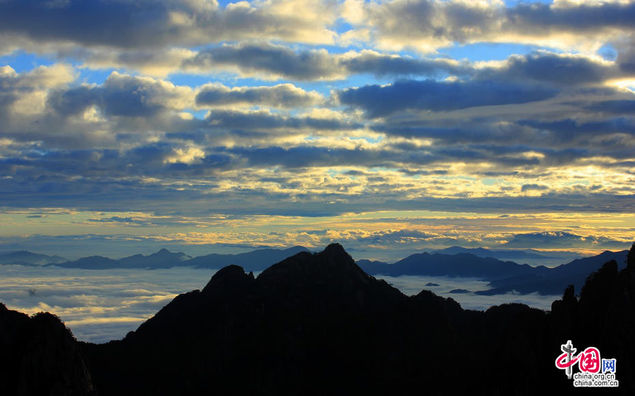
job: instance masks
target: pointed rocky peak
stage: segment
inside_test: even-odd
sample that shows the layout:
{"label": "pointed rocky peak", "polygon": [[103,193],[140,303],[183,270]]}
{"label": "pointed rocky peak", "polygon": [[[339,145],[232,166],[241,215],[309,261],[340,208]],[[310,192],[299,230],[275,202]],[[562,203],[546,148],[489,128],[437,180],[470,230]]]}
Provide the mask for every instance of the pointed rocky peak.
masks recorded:
{"label": "pointed rocky peak", "polygon": [[229,265],[216,272],[208,283],[204,288],[202,292],[204,294],[208,294],[213,291],[228,290],[228,289],[235,290],[241,290],[250,284],[254,281],[254,277],[252,273],[248,274],[245,273],[242,267],[235,265]]}
{"label": "pointed rocky peak", "polygon": [[337,243],[332,243],[325,248],[320,254],[333,259],[343,261],[354,262],[352,258],[345,250],[341,244]]}
{"label": "pointed rocky peak", "polygon": [[278,263],[270,267],[261,273],[258,278],[259,282],[272,284],[293,283],[299,284],[307,282],[314,283],[329,283],[347,281],[360,281],[366,283],[370,277],[358,267],[353,259],[344,249],[339,243],[334,243],[327,246],[322,252],[316,253],[301,252]]}
{"label": "pointed rocky peak", "polygon": [[340,243],[335,242],[328,245],[323,251],[324,252],[336,251],[343,252],[345,253],[345,249],[343,247]]}
{"label": "pointed rocky peak", "polygon": [[157,252],[153,254],[153,256],[164,255],[169,255],[174,254],[168,250],[169,249],[163,248]]}
{"label": "pointed rocky peak", "polygon": [[181,252],[172,252],[165,248],[162,249],[152,254],[148,257],[155,259],[172,260],[183,261],[187,259],[192,258],[191,257]]}

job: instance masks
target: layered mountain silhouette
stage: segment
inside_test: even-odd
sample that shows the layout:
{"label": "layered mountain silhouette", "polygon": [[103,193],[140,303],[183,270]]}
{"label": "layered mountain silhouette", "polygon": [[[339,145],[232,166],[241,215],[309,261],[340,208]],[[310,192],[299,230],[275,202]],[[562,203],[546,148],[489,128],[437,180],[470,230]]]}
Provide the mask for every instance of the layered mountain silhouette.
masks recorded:
{"label": "layered mountain silhouette", "polygon": [[556,264],[575,259],[581,257],[577,253],[565,251],[551,252],[545,252],[532,249],[490,249],[481,247],[475,248],[466,248],[458,246],[454,246],[443,249],[436,250],[431,253],[446,254],[451,255],[463,253],[472,254],[476,256],[488,258],[493,258],[501,260],[508,260],[525,263],[536,263],[555,262]]}
{"label": "layered mountain silhouette", "polygon": [[247,271],[261,271],[274,264],[298,253],[309,251],[305,247],[299,246],[295,246],[287,249],[275,249],[269,248],[263,249],[259,249],[249,252],[237,254],[212,254],[196,257],[182,264],[199,268],[219,269],[229,265],[237,265],[242,267]]}
{"label": "layered mountain silhouette", "polygon": [[124,268],[131,269],[155,269],[177,267],[191,267],[198,268],[219,269],[229,265],[239,265],[250,271],[260,271],[290,256],[302,251],[307,251],[306,248],[298,246],[286,249],[259,249],[249,252],[237,254],[212,254],[193,258],[183,253],[176,253],[163,249],[151,255],[138,254],[120,259],[113,259],[101,256],[94,256],[86,257],[75,260],[52,264],[59,267],[69,268],[98,269]]}
{"label": "layered mountain silhouette", "polygon": [[538,292],[542,294],[558,294],[567,284],[572,284],[579,290],[583,285],[588,275],[595,271],[599,270],[603,264],[609,261],[615,261],[618,265],[618,269],[622,269],[626,262],[626,257],[629,251],[611,252],[608,251],[596,256],[578,259],[572,261],[554,268],[536,267],[526,274],[521,274],[498,279],[492,279],[489,283],[492,289],[480,292],[482,294],[499,294],[511,291],[516,291],[522,293]]}
{"label": "layered mountain silhouette", "polygon": [[[568,394],[589,393],[577,388],[554,363],[562,344],[571,339],[579,350],[592,345],[600,350],[603,358],[616,358],[620,387],[609,391],[620,394],[633,394],[635,387],[635,244],[631,250],[625,268],[619,271],[617,262],[609,261],[587,278],[578,298],[574,286],[566,288],[562,299],[554,302],[550,313],[517,304],[502,304],[484,312],[464,310],[453,300],[439,297],[425,290],[409,298],[385,282],[366,274],[340,246],[335,244],[318,253],[301,252],[270,267],[256,277],[233,264],[218,271],[204,288],[180,295],[122,340],[99,345],[71,342],[67,336],[45,338],[47,343],[14,342],[4,334],[23,334],[14,328],[35,319],[10,311],[0,310],[0,338],[7,345],[34,345],[30,356],[42,356],[39,350],[70,350],[64,372],[81,373],[84,360],[98,395],[265,395],[423,394],[534,395],[540,393]],[[5,365],[4,389],[17,389],[26,366],[12,367]],[[67,380],[78,383],[64,392],[42,394],[89,394],[88,375],[69,375]],[[28,348],[18,348],[10,353],[10,362],[22,361]],[[44,333],[65,334],[59,321]],[[40,371],[56,370],[46,358]]]}
{"label": "layered mountain silhouette", "polygon": [[463,277],[476,278],[488,281],[491,288],[476,293],[488,295],[501,294],[513,291],[522,293],[559,294],[567,285],[572,284],[577,288],[581,288],[587,276],[601,267],[607,261],[614,260],[619,263],[620,269],[624,267],[628,250],[617,252],[605,252],[596,256],[574,260],[568,263],[552,268],[541,266],[534,267],[526,264],[520,264],[510,261],[503,261],[489,257],[481,257],[468,253],[460,253],[452,255],[432,253],[413,254],[393,264],[376,261],[361,260],[357,262],[368,274],[396,276],[409,275]]}
{"label": "layered mountain silhouette", "polygon": [[[543,254],[529,250],[492,250],[481,248],[470,249],[458,247],[451,247],[437,252],[414,254],[392,264],[378,261],[360,260],[356,263],[369,274],[394,276],[409,275],[461,277],[477,278],[489,282],[489,289],[476,291],[477,294],[488,295],[504,294],[508,292],[529,293],[535,292],[550,295],[558,295],[567,285],[572,284],[579,289],[588,275],[599,269],[602,264],[610,260],[624,264],[627,251],[613,252],[605,252],[599,255],[575,260],[552,268],[544,266],[532,266],[498,259],[509,255],[535,259]],[[60,257],[41,255],[23,251],[0,255],[0,264],[51,265],[67,268],[76,268],[102,270],[115,268],[134,269],[156,269],[176,267],[185,267],[219,269],[229,265],[237,265],[248,271],[259,272],[284,259],[300,252],[308,252],[306,248],[299,246],[286,249],[259,249],[249,252],[237,254],[212,254],[195,257],[191,257],[183,253],[176,253],[163,249],[153,254],[147,255],[138,254],[120,259],[113,259],[101,256],[91,256],[72,261],[66,261]],[[542,258],[549,259],[548,255]]]}
{"label": "layered mountain silhouette", "polygon": [[20,251],[16,251],[4,253],[0,253],[0,264],[35,266],[41,266],[49,264],[58,264],[68,261],[61,256],[52,256],[34,253],[22,250]]}
{"label": "layered mountain silhouette", "polygon": [[144,269],[148,268],[152,269],[167,268],[180,265],[192,258],[184,253],[173,253],[166,249],[162,249],[153,254],[147,255],[138,254],[120,259],[113,259],[101,256],[93,256],[81,258],[77,260],[54,264],[55,266],[67,268],[98,269],[124,268],[135,269]]}

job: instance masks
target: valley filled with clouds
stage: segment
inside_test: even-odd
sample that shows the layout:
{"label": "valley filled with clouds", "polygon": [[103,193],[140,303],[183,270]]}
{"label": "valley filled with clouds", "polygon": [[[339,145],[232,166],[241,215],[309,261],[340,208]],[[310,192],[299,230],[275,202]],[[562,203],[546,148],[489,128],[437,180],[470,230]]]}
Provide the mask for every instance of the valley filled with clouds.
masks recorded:
{"label": "valley filled with clouds", "polygon": [[[129,331],[136,330],[140,324],[150,318],[179,294],[202,289],[214,274],[215,270],[182,267],[156,270],[136,269],[89,270],[73,268],[45,267],[28,267],[12,265],[0,265],[0,300],[11,309],[30,314],[41,312],[50,312],[60,317],[78,340],[100,343],[123,338]],[[487,282],[468,278],[409,276],[394,277],[381,275],[377,278],[384,279],[407,295],[415,295],[423,289],[432,290],[437,294],[455,299],[466,309],[484,310],[502,301],[523,303],[542,309],[549,309],[552,301],[560,297],[553,295],[525,294],[509,293],[497,295],[478,295],[472,292],[487,289]],[[471,291],[462,293],[450,292],[459,288]],[[432,281],[436,286],[429,286]]]}

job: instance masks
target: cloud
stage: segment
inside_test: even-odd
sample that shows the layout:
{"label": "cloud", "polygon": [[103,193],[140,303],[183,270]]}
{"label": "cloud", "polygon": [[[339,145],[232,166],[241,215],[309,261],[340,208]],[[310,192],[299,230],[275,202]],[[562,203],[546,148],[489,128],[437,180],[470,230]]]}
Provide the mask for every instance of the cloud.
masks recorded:
{"label": "cloud", "polygon": [[114,339],[121,339],[127,332],[136,328],[146,319],[154,314],[178,294],[202,287],[201,279],[208,279],[215,271],[191,269],[144,271],[115,270],[104,273],[99,271],[53,268],[30,268],[22,267],[19,272],[3,265],[0,269],[3,275],[0,281],[0,298],[9,308],[31,313],[46,311],[56,314],[70,327],[74,335],[81,340],[95,342],[104,342]]}
{"label": "cloud", "polygon": [[41,107],[46,96],[47,90],[67,85],[70,82],[75,78],[74,72],[72,68],[66,65],[60,64],[51,66],[40,66],[26,73],[17,73],[14,69],[9,66],[0,66],[0,114],[4,113],[7,117],[11,112],[30,113]]}
{"label": "cloud", "polygon": [[296,52],[284,46],[269,44],[240,44],[236,45],[225,45],[200,51],[194,57],[183,62],[183,67],[187,70],[193,69],[200,72],[212,71],[219,67],[227,67],[237,69],[243,73],[258,75],[291,78],[301,80],[332,79],[345,76],[335,59],[325,49]]}
{"label": "cloud", "polygon": [[[72,331],[73,335],[82,341],[101,343],[122,338],[128,333],[157,312],[179,294],[201,289],[216,271],[207,269],[183,268],[148,270],[119,270],[101,271],[77,269],[47,268],[21,268],[18,272],[14,266],[0,266],[0,300],[9,308],[30,314],[47,311],[58,315]],[[485,282],[411,276],[395,278],[383,277],[404,292],[410,294],[418,293],[430,281],[438,282],[439,286],[435,292],[442,294],[459,287],[475,290],[485,289]],[[484,307],[497,302],[495,298],[463,295],[470,308]],[[519,299],[543,306],[548,304],[533,296],[514,296]],[[497,296],[501,299],[507,299],[511,296]]]}
{"label": "cloud", "polygon": [[264,86],[256,87],[239,87],[229,88],[220,84],[208,84],[201,87],[196,96],[196,104],[200,107],[216,107],[240,104],[266,106],[281,108],[298,108],[307,107],[319,104],[325,100],[321,95],[315,92],[308,92],[291,84],[280,84],[268,87]]}
{"label": "cloud", "polygon": [[148,117],[169,109],[174,110],[180,110],[192,106],[193,93],[189,87],[178,87],[169,82],[146,77],[132,76],[113,72],[106,80],[102,86],[84,86],[53,92],[49,98],[49,104],[58,114],[69,115],[80,113],[90,106],[97,106],[108,116],[139,117]]}
{"label": "cloud", "polygon": [[234,135],[247,135],[258,134],[264,131],[274,131],[269,133],[279,134],[287,130],[286,134],[297,134],[306,129],[317,130],[349,130],[361,128],[362,125],[349,120],[343,120],[332,118],[302,117],[293,117],[285,116],[265,111],[256,111],[212,110],[205,119],[205,127],[215,129],[230,129]]}
{"label": "cloud", "polygon": [[486,80],[500,80],[522,82],[529,80],[562,86],[586,85],[597,84],[623,75],[614,62],[590,58],[582,55],[559,54],[543,51],[522,55],[512,55],[498,66],[485,66],[476,72],[476,78]]}
{"label": "cloud", "polygon": [[617,59],[617,63],[623,72],[631,74],[635,73],[635,34],[631,32],[631,34],[620,37],[613,42],[613,43],[618,51]]}
{"label": "cloud", "polygon": [[542,249],[561,249],[565,248],[573,249],[577,248],[588,249],[628,249],[629,241],[617,240],[601,236],[583,236],[561,231],[555,232],[542,232],[513,235],[503,246],[512,248],[534,248],[538,246]]}
{"label": "cloud", "polygon": [[535,191],[544,191],[549,189],[549,187],[545,185],[535,184],[525,184],[521,186],[521,190],[522,192]]}
{"label": "cloud", "polygon": [[368,73],[377,76],[406,76],[410,75],[427,76],[438,76],[446,74],[457,75],[464,75],[471,74],[474,68],[468,62],[442,58],[416,58],[404,56],[385,54],[369,50],[365,50],[360,53],[348,54],[340,58],[340,64],[345,67],[349,74],[362,73]]}
{"label": "cloud", "polygon": [[436,111],[462,109],[472,107],[524,103],[552,98],[557,94],[557,90],[530,85],[512,84],[496,81],[470,81],[466,82],[454,81],[441,82],[433,80],[401,80],[387,86],[369,85],[363,87],[346,89],[338,93],[338,99],[342,104],[357,107],[363,109],[369,117],[379,117],[403,110],[427,110]]}
{"label": "cloud", "polygon": [[366,36],[383,48],[400,49],[409,47],[424,51],[430,51],[455,43],[496,42],[512,42],[563,48],[597,49],[604,43],[633,31],[631,20],[635,17],[635,5],[631,3],[615,2],[556,2],[552,4],[534,3],[521,3],[508,7],[501,1],[450,1],[420,0],[411,1],[396,0],[376,3],[366,3],[358,6],[357,17],[348,19],[356,29],[350,35],[362,39]]}
{"label": "cloud", "polygon": [[635,100],[608,100],[604,101],[599,101],[586,106],[588,110],[610,114],[629,115],[635,113]]}
{"label": "cloud", "polygon": [[185,70],[192,73],[212,73],[218,69],[236,72],[245,76],[258,76],[266,79],[331,80],[342,79],[353,74],[371,74],[375,76],[437,76],[446,74],[463,75],[473,73],[474,66],[465,61],[461,62],[442,58],[416,58],[391,54],[385,54],[370,50],[352,51],[342,54],[333,54],[323,49],[302,49],[294,50],[285,46],[266,43],[248,43],[246,44],[226,44],[222,46],[205,49],[184,60],[182,65]]}
{"label": "cloud", "polygon": [[[80,46],[132,48],[197,45],[228,40],[261,38],[319,43],[332,42],[333,33],[328,27],[335,19],[334,8],[329,6],[328,2],[290,1],[259,2],[252,4],[245,2],[231,3],[221,8],[216,1],[180,1],[162,0],[154,2],[140,2],[126,0],[114,1],[100,0],[88,2],[76,0],[52,3],[33,0],[9,0],[0,3],[0,33],[8,37],[25,38],[35,42],[73,43]],[[293,7],[301,7],[305,12],[292,12]]]}

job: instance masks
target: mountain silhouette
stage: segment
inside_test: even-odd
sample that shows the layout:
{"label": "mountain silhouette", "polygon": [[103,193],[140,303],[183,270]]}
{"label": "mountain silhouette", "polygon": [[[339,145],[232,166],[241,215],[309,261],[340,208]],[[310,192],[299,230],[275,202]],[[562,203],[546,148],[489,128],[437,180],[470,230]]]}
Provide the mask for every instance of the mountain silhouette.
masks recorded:
{"label": "mountain silhouette", "polygon": [[229,265],[239,265],[250,271],[260,271],[290,256],[302,251],[308,251],[303,247],[298,246],[286,249],[259,249],[249,252],[237,254],[212,254],[193,258],[183,253],[176,253],[163,249],[151,255],[138,254],[120,259],[113,259],[101,256],[93,256],[81,258],[77,260],[51,264],[60,267],[69,268],[98,269],[124,268],[133,269],[155,269],[177,267],[189,267],[215,269],[219,269]]}
{"label": "mountain silhouette", "polygon": [[553,252],[546,252],[533,249],[492,249],[480,247],[476,248],[466,248],[458,246],[453,246],[443,249],[435,250],[431,253],[446,254],[451,255],[463,253],[472,254],[476,256],[493,258],[501,260],[508,260],[525,263],[541,263],[550,262],[561,263],[567,260],[572,260],[580,257],[580,255],[574,252],[565,251]]}
{"label": "mountain silhouette", "polygon": [[432,276],[467,277],[476,278],[488,281],[490,289],[477,291],[476,294],[489,295],[502,294],[513,291],[522,293],[559,294],[571,283],[579,290],[588,275],[597,270],[605,263],[611,260],[615,260],[620,268],[624,267],[628,250],[617,252],[606,251],[599,255],[575,260],[553,268],[520,264],[510,261],[503,261],[489,257],[481,257],[468,253],[451,254],[427,253],[414,254],[392,264],[377,261],[361,260],[357,262],[368,274],[394,276],[409,275]]}
{"label": "mountain silhouette", "polygon": [[0,361],[0,394],[21,396],[38,395],[96,395],[94,386],[79,346],[70,332],[56,316],[48,313],[40,313],[30,317],[24,314],[7,309],[4,304],[0,303],[0,346],[2,353]]}
{"label": "mountain silhouette", "polygon": [[300,246],[297,246],[286,249],[273,249],[269,248],[256,250],[244,253],[234,254],[212,254],[196,257],[183,263],[183,265],[199,268],[219,269],[229,265],[237,265],[242,267],[247,271],[261,271],[270,266],[286,258],[294,255],[298,253],[309,251],[304,247]]}
{"label": "mountain silhouette", "polygon": [[94,256],[84,257],[77,260],[53,264],[55,266],[67,268],[98,269],[124,268],[135,269],[151,269],[168,268],[179,265],[192,258],[184,253],[173,253],[166,249],[162,249],[157,252],[149,255],[145,255],[139,254],[118,259],[113,259],[101,256]]}
{"label": "mountain silhouette", "polygon": [[35,266],[40,266],[48,264],[55,264],[68,261],[60,256],[52,256],[34,253],[22,250],[20,251],[16,251],[0,254],[0,264]]}
{"label": "mountain silhouette", "polygon": [[[334,244],[319,253],[301,252],[266,269],[257,277],[236,265],[230,265],[216,272],[204,288],[180,295],[122,340],[97,345],[71,342],[67,350],[76,350],[87,366],[98,395],[294,395],[395,394],[418,393],[436,395],[470,394],[483,395],[533,395],[541,393],[570,394],[589,393],[587,389],[578,389],[554,363],[562,344],[571,339],[579,350],[591,346],[598,348],[603,357],[617,359],[617,377],[621,385],[610,393],[627,394],[635,393],[635,243],[629,253],[625,267],[619,271],[617,262],[609,261],[588,277],[577,298],[574,286],[566,287],[562,299],[554,301],[550,313],[520,304],[505,304],[493,307],[484,312],[465,310],[452,299],[440,297],[426,290],[409,298],[385,282],[365,273],[340,245]],[[15,378],[24,378],[23,368],[9,365],[4,367],[6,389],[15,389]],[[0,312],[0,339],[7,339],[3,333],[29,318],[16,319]],[[12,352],[9,362],[21,361],[25,353]],[[65,343],[68,338],[51,338],[51,344]],[[87,376],[67,376],[82,384]],[[79,364],[64,369],[74,373]],[[55,363],[44,359],[45,366]],[[35,350],[46,346],[39,342]]]}
{"label": "mountain silhouette", "polygon": [[450,255],[424,252],[409,256],[392,264],[377,262],[360,262],[361,267],[369,273],[395,276],[408,275],[444,276],[457,277],[475,277],[487,280],[504,278],[517,275],[530,274],[534,268],[526,264],[522,265],[509,261],[502,261],[497,259],[480,257],[466,253]]}
{"label": "mountain silhouette", "polygon": [[587,277],[592,273],[600,269],[604,263],[611,261],[618,263],[618,269],[622,269],[625,265],[628,251],[612,252],[606,251],[599,255],[590,257],[573,260],[569,263],[558,266],[554,268],[538,267],[534,268],[529,274],[518,275],[499,279],[490,280],[489,284],[491,289],[479,292],[479,294],[500,294],[512,291],[523,293],[528,293],[537,292],[543,294],[559,294],[568,284],[573,284],[577,290],[581,289]]}
{"label": "mountain silhouette", "polygon": [[620,388],[616,391],[625,394],[634,390],[632,363],[635,350],[631,341],[634,334],[634,264],[618,273],[616,263],[609,262],[587,280],[578,302],[570,286],[550,313],[518,304],[503,304],[483,312],[464,310],[453,300],[439,297],[426,290],[409,298],[385,282],[366,274],[339,245],[331,245],[319,253],[301,252],[265,270],[257,277],[234,265],[219,270],[203,289],[180,295],[123,340],[100,345],[84,344],[98,390],[104,395],[133,394],[228,394],[275,395],[302,394],[398,394],[412,392],[432,394],[504,394],[531,395],[541,392],[575,393],[572,384],[553,364],[562,344],[572,338],[580,347],[597,346],[605,356],[618,358]]}
{"label": "mountain silhouette", "polygon": [[[391,276],[412,275],[462,277],[478,278],[489,282],[489,289],[474,292],[483,295],[493,295],[517,292],[525,294],[535,292],[542,294],[557,295],[568,285],[572,284],[579,290],[589,274],[599,269],[602,264],[613,259],[623,264],[627,251],[615,252],[605,252],[600,255],[579,259],[551,268],[500,260],[490,256],[524,253],[526,257],[535,257],[537,253],[522,250],[504,251],[496,251],[482,248],[470,249],[458,247],[451,247],[435,253],[424,253],[414,254],[392,264],[379,261],[360,260],[356,263],[366,272],[372,275],[387,275]],[[138,254],[120,259],[113,259],[101,256],[91,256],[72,261],[65,261],[59,257],[39,255],[28,252],[16,252],[6,257],[9,263],[31,265],[36,262],[62,267],[102,270],[115,268],[136,269],[156,269],[178,267],[188,267],[212,269],[220,269],[229,265],[237,265],[248,271],[259,272],[286,258],[308,250],[300,245],[286,249],[261,249],[239,254],[212,254],[195,257],[191,257],[183,253],[176,253],[163,249],[151,255]]]}

